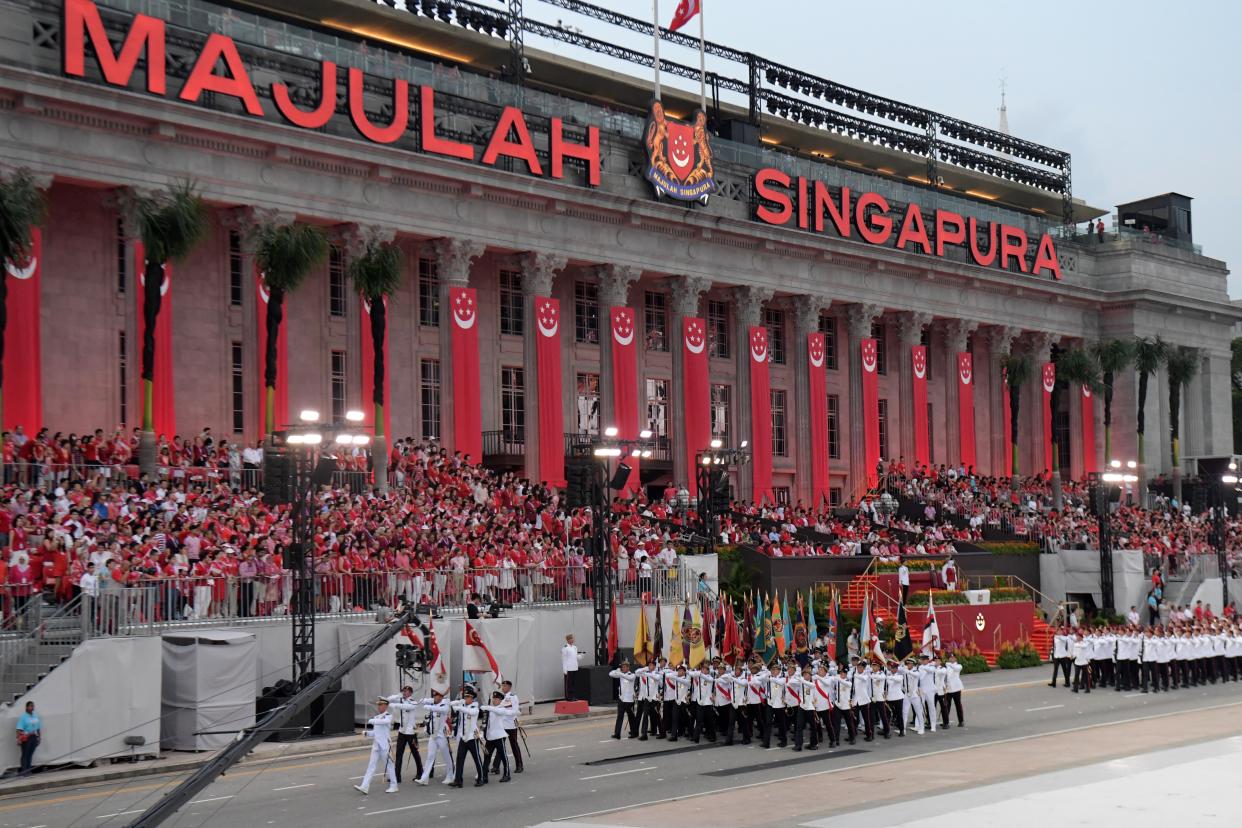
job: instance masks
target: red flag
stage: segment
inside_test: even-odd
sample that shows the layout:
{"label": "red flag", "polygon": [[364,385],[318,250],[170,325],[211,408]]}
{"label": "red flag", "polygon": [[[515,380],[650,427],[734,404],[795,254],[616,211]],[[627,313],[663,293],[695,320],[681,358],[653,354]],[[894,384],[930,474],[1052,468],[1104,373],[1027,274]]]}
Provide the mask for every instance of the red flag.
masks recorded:
{"label": "red flag", "polygon": [[539,440],[540,444],[538,469],[541,480],[554,487],[565,486],[564,463],[564,417],[562,395],[561,340],[559,331],[560,305],[557,299],[539,296],[535,301],[534,311],[536,326],[536,348]]}
{"label": "red flag", "polygon": [[[370,313],[371,309],[371,301],[363,298],[361,302],[361,323],[360,327],[361,339],[362,393],[364,425],[374,427],[374,394],[373,343]],[[390,404],[391,388],[388,379],[389,374],[388,343],[388,328],[386,323],[383,341],[384,405],[384,416],[383,431],[384,435],[391,435],[391,408]],[[281,348],[283,349],[284,327],[281,329]],[[384,297],[384,308],[387,309],[387,297]],[[281,375],[285,375],[285,370],[282,366]]]}
{"label": "red flag", "polygon": [[1011,403],[1007,378],[1007,372],[1002,366],[1001,379],[1004,460],[1005,476],[1011,476],[1013,472],[1012,465],[1012,434],[1010,429]]}
{"label": "red flag", "polygon": [[[627,307],[613,306],[610,310],[612,341],[614,416],[620,440],[632,440],[638,438],[639,424],[638,376],[635,337],[636,327],[634,311]],[[623,492],[637,492],[640,487],[640,478],[637,458],[627,457],[622,460],[632,469]]]}
{"label": "red flag", "polygon": [[8,431],[21,424],[28,435],[35,435],[42,427],[41,356],[41,325],[40,302],[42,266],[42,237],[40,228],[32,228],[29,257],[19,262],[3,262],[7,287],[7,307],[8,322],[4,333],[3,384],[4,397],[3,428]]}
{"label": "red flag", "polygon": [[697,493],[695,462],[696,453],[709,448],[711,440],[710,391],[708,365],[706,328],[702,319],[686,316],[683,320],[683,374],[687,467],[690,471],[688,477],[688,490],[691,497],[695,497]]}
{"label": "red flag", "polygon": [[914,446],[914,459],[917,466],[930,466],[927,394],[927,350],[924,345],[911,346],[913,380],[912,393],[912,415]]}
{"label": "red flag", "polygon": [[481,463],[481,399],[480,395],[477,294],[475,288],[453,287],[448,292],[453,321],[452,336],[452,370],[455,449],[475,464]]}
{"label": "red flag", "polygon": [[826,379],[825,341],[823,333],[813,332],[808,334],[808,384],[810,403],[810,417],[812,502],[815,508],[829,504],[829,459]]}
{"label": "red flag", "polygon": [[428,645],[429,656],[428,660],[430,681],[430,689],[439,691],[443,693],[447,692],[449,688],[449,681],[447,667],[441,655],[436,638],[433,619],[428,619],[429,628]]}
{"label": "red flag", "polygon": [[867,486],[873,487],[878,483],[877,466],[880,459],[879,431],[878,384],[878,365],[877,342],[874,338],[862,338],[860,342],[862,366],[862,392],[864,439],[864,458]]}
{"label": "red flag", "polygon": [[[173,310],[171,289],[172,265],[166,262],[163,266],[164,275],[160,290],[162,299],[154,333],[155,346],[154,351],[155,362],[152,394],[153,426],[155,434],[166,436],[170,441],[177,432],[175,415],[172,341],[171,331]],[[137,271],[137,316],[140,333],[142,327],[146,260],[144,247],[140,242],[135,242],[134,265]]]}
{"label": "red flag", "polygon": [[1081,389],[1081,402],[1083,461],[1083,466],[1082,470],[1084,475],[1098,471],[1098,466],[1095,441],[1095,399],[1090,387],[1083,385]]}
{"label": "red flag", "polygon": [[829,603],[829,610],[827,626],[824,636],[828,656],[830,660],[836,660],[838,656],[838,649],[837,645],[838,637],[838,627],[839,623],[838,610],[839,599],[834,590],[833,600]]}
{"label": "red flag", "polygon": [[463,651],[463,670],[480,671],[486,670],[496,675],[500,676],[500,670],[496,660],[490,650],[482,639],[477,629],[470,621],[465,621],[465,644],[467,649]]}
{"label": "red flag", "polygon": [[669,31],[676,31],[686,24],[694,17],[701,12],[701,0],[680,0],[676,8],[671,22],[669,26]]}
{"label": "red flag", "polygon": [[611,612],[607,636],[607,653],[608,663],[615,666],[616,655],[619,649],[619,635],[616,598],[612,600]]}
{"label": "red flag", "polygon": [[[259,401],[258,412],[258,434],[266,434],[266,372],[267,312],[269,294],[264,275],[255,264],[255,270],[257,340]],[[287,329],[288,325],[287,320],[280,326],[277,341],[277,376],[275,388],[274,419],[278,429],[289,422],[288,409]]]}
{"label": "red flag", "polygon": [[1052,433],[1053,426],[1050,408],[1050,401],[1056,378],[1056,367],[1054,362],[1045,362],[1042,367],[1041,378],[1043,393],[1042,397],[1043,401],[1041,418],[1043,423],[1044,473],[1050,473],[1052,465]]}
{"label": "red flag", "polygon": [[974,405],[973,358],[969,352],[959,352],[957,358],[959,421],[960,461],[969,470],[976,463],[976,447]]}
{"label": "red flag", "polygon": [[753,326],[749,328],[750,375],[750,399],[752,418],[751,462],[753,478],[753,501],[761,504],[765,499],[774,502],[771,488],[772,474],[772,427],[768,330],[763,326]]}

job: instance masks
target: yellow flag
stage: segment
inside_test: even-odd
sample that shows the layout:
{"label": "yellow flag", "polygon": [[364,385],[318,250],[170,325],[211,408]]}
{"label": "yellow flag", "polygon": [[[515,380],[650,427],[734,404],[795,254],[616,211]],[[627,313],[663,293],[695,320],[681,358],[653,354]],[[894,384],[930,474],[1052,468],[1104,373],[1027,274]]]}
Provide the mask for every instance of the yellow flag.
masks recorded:
{"label": "yellow flag", "polygon": [[682,632],[681,631],[681,612],[679,608],[675,606],[673,616],[669,660],[670,666],[674,668],[682,664],[684,660]]}
{"label": "yellow flag", "polygon": [[684,633],[690,644],[689,666],[692,670],[700,667],[706,659],[706,653],[703,640],[701,619],[698,607],[694,606],[691,625],[688,631]]}
{"label": "yellow flag", "polygon": [[774,594],[773,598],[772,621],[772,626],[777,654],[782,658],[785,654],[785,646],[784,621],[778,597]]}
{"label": "yellow flag", "polygon": [[645,611],[645,604],[640,604],[640,612],[637,626],[633,651],[633,659],[635,664],[639,666],[645,666],[652,661],[652,644]]}

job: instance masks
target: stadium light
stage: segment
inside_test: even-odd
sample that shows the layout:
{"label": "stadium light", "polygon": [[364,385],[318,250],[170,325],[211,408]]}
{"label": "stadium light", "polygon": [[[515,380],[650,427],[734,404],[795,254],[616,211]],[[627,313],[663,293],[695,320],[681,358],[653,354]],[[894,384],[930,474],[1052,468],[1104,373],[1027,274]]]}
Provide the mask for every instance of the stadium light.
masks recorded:
{"label": "stadium light", "polygon": [[1239,479],[1236,474],[1226,474],[1222,476],[1221,481],[1226,484],[1232,485],[1238,483]]}
{"label": "stadium light", "polygon": [[717,438],[710,441],[710,447],[713,449],[718,449],[722,448],[723,444],[722,440]]}
{"label": "stadium light", "polygon": [[353,444],[361,446],[366,445],[371,441],[369,435],[363,434],[358,434],[353,436]]}
{"label": "stadium light", "polygon": [[353,441],[353,437],[349,434],[338,434],[335,438],[335,443],[339,445],[350,445]]}
{"label": "stadium light", "polygon": [[300,421],[307,423],[313,423],[318,421],[320,416],[319,411],[312,409],[302,409],[299,415]]}
{"label": "stadium light", "polygon": [[648,429],[644,429],[639,432],[639,439],[650,439],[652,436],[652,431]]}
{"label": "stadium light", "polygon": [[606,437],[613,438],[617,437],[619,432],[617,426],[609,426],[605,428],[604,433]]}
{"label": "stadium light", "polygon": [[345,417],[346,420],[352,422],[362,422],[365,417],[363,411],[352,409],[346,412]]}
{"label": "stadium light", "polygon": [[297,434],[292,434],[287,437],[286,442],[287,444],[296,445],[304,444],[305,441],[303,435]]}
{"label": "stadium light", "polygon": [[310,445],[319,445],[322,441],[322,435],[318,433],[311,433],[303,435],[303,443]]}

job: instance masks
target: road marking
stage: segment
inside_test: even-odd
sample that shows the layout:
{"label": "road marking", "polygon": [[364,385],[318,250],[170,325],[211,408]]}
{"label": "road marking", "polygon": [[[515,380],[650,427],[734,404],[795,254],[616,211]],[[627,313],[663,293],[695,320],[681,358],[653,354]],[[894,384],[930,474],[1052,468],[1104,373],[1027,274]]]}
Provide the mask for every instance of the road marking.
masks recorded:
{"label": "road marking", "polygon": [[1055,705],[1052,705],[1027,709],[1026,708],[1025,712],[1035,712],[1048,710],[1057,709],[1065,707],[1065,704],[1059,704]]}
{"label": "road marking", "polygon": [[354,777],[350,777],[348,781],[356,781],[360,780],[364,778],[363,776],[356,776]]}
{"label": "road marking", "polygon": [[452,800],[440,800],[431,802],[423,803],[412,805],[377,811],[368,812],[363,815],[367,817],[397,812],[412,809],[430,806],[434,806],[447,804]]}
{"label": "road marking", "polygon": [[1131,698],[1135,698],[1145,694],[1143,693],[1131,693],[1133,694],[1128,694],[1122,697],[1127,699]]}
{"label": "road marking", "polygon": [[572,749],[576,746],[570,745],[561,746],[546,748],[544,750],[549,752],[554,751],[558,751],[568,749]]}
{"label": "road marking", "polygon": [[627,770],[583,777],[580,778],[580,781],[585,781],[639,772],[643,772],[656,769],[656,766],[646,766]]}
{"label": "road marking", "polygon": [[290,790],[302,788],[315,786],[315,783],[308,783],[304,784],[281,787],[273,789],[274,793],[275,792]]}
{"label": "road marking", "polygon": [[190,805],[202,804],[217,801],[226,800],[234,798],[234,795],[225,795],[227,796],[222,796],[197,800],[187,803]]}
{"label": "road marking", "polygon": [[599,743],[601,744],[605,744],[616,740],[610,738],[608,739],[600,740]]}
{"label": "road marking", "polygon": [[137,810],[132,810],[96,816],[99,819],[109,819],[117,816],[142,813],[146,810],[144,809],[135,809]]}

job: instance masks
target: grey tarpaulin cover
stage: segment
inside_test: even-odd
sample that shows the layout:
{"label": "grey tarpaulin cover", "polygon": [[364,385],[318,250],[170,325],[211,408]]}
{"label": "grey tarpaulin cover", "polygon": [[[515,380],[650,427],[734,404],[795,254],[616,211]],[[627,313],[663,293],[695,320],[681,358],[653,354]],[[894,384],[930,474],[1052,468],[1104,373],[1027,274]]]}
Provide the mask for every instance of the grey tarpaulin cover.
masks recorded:
{"label": "grey tarpaulin cover", "polygon": [[184,750],[208,750],[220,748],[233,739],[230,733],[194,735],[207,731],[238,731],[255,723],[257,645],[254,634],[232,630],[202,630],[171,633],[163,635],[163,680],[161,746],[165,749]]}

